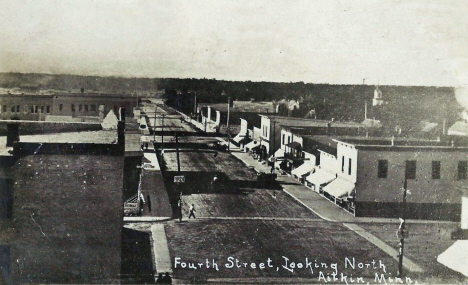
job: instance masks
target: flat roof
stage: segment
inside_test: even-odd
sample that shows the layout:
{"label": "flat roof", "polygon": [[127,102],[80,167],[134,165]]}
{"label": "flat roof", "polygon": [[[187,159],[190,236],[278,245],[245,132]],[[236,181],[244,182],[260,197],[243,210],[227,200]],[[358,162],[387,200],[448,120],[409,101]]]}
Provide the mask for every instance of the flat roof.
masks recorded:
{"label": "flat roof", "polygon": [[338,143],[343,143],[353,145],[357,148],[364,149],[372,149],[376,150],[383,149],[387,149],[391,148],[395,150],[400,149],[413,150],[425,150],[423,149],[432,150],[438,149],[457,150],[461,150],[459,149],[468,150],[468,145],[466,141],[454,141],[452,145],[452,140],[426,140],[414,138],[396,138],[380,137],[376,138],[356,137],[346,138],[335,138],[334,140]]}

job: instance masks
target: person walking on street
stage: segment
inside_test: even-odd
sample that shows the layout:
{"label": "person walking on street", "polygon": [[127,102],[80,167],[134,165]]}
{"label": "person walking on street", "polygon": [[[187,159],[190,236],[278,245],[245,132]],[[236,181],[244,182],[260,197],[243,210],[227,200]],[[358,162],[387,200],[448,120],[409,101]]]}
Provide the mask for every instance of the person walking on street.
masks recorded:
{"label": "person walking on street", "polygon": [[193,203],[190,208],[189,219],[193,216],[194,220],[196,218],[194,212],[196,212],[194,205]]}
{"label": "person walking on street", "polygon": [[178,207],[177,211],[178,213],[180,223],[182,220],[182,199],[180,195],[178,202]]}

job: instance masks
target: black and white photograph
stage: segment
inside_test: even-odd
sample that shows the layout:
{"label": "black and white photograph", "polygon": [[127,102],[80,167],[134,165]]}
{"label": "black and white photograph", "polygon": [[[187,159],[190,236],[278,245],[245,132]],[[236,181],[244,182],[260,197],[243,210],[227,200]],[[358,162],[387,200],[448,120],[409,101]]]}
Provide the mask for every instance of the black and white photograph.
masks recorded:
{"label": "black and white photograph", "polygon": [[468,284],[468,3],[463,0],[363,0],[355,1],[321,0],[0,0],[0,285],[43,284],[383,284]]}

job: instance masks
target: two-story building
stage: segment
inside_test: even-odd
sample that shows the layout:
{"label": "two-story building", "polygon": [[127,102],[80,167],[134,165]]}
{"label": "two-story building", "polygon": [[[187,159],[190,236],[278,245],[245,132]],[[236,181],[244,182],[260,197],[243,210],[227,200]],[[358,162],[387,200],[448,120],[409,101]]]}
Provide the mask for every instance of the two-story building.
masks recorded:
{"label": "two-story building", "polygon": [[[459,219],[461,210],[459,189],[468,182],[468,147],[464,145],[458,145],[452,142],[429,141],[402,139],[391,139],[345,138],[335,140],[337,144],[337,152],[335,166],[337,179],[323,188],[325,194],[354,212],[355,216],[394,217],[400,217],[404,215],[408,218],[441,219],[448,219],[455,220]],[[407,186],[406,203],[403,197],[405,181]],[[326,162],[321,161],[321,166]]]}

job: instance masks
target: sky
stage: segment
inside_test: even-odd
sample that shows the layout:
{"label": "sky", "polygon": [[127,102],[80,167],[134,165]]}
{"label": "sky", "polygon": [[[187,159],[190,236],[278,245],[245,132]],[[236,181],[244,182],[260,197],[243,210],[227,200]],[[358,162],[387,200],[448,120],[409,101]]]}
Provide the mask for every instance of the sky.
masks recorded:
{"label": "sky", "polygon": [[294,82],[301,81],[315,83],[443,86],[466,87],[468,83],[468,8],[466,1],[454,0],[395,1],[391,0],[353,1],[314,0],[302,1],[247,1],[199,0],[195,1],[149,0],[134,1],[66,0],[27,1],[23,0],[0,0],[0,72],[69,74],[136,77],[213,78],[227,80]]}

